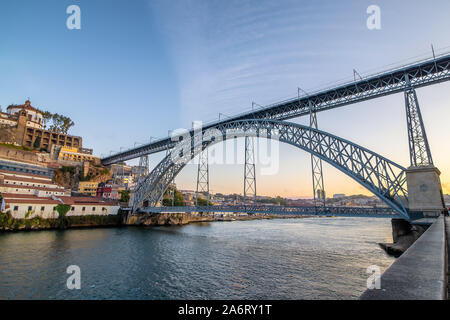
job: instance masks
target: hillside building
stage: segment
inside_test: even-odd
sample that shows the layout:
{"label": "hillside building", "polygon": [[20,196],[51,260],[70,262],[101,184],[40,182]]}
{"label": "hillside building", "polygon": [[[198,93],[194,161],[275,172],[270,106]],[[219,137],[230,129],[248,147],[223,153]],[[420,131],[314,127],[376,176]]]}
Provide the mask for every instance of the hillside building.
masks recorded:
{"label": "hillside building", "polygon": [[53,183],[51,178],[45,175],[39,175],[27,173],[20,173],[13,171],[0,170],[0,192],[4,200],[4,210],[11,213],[13,218],[25,218],[30,219],[39,216],[43,218],[58,218],[58,213],[55,207],[59,204],[66,204],[71,205],[70,211],[66,214],[69,216],[94,215],[109,215],[118,213],[119,208],[118,201],[102,199],[90,196],[80,197],[71,196],[71,190],[64,188]]}
{"label": "hillside building", "polygon": [[36,108],[32,107],[29,99],[22,105],[10,105],[7,109],[7,113],[0,112],[0,125],[3,125],[1,129],[6,132],[0,136],[0,142],[12,143],[18,145],[30,148],[34,147],[37,137],[40,141],[39,148],[50,152],[53,145],[78,148],[82,148],[82,138],[78,136],[74,136],[66,134],[50,131],[43,128],[43,119],[42,112]]}

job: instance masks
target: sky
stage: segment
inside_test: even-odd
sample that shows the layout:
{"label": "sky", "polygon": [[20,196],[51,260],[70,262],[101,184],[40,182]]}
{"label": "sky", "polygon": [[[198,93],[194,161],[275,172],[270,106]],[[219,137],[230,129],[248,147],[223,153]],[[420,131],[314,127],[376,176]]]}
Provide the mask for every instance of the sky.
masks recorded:
{"label": "sky", "polygon": [[[44,1],[4,0],[0,2],[0,104],[4,111],[9,104],[22,104],[29,97],[33,106],[69,116],[76,122],[70,133],[83,136],[83,146],[94,149],[95,154],[102,156],[147,142],[153,137],[165,137],[171,129],[190,128],[193,120],[209,121],[218,119],[219,113],[231,115],[251,109],[252,102],[265,105],[296,96],[298,87],[310,92],[353,78],[353,68],[363,75],[431,56],[431,43],[438,53],[450,51],[450,39],[448,35],[450,4],[449,0],[433,0],[433,3],[416,0],[378,1],[374,0],[320,1],[285,0],[281,1],[161,0],[54,0]],[[320,129],[343,137],[378,153],[405,167],[409,166],[408,146],[404,98],[402,93],[319,113],[318,120]],[[419,100],[435,164],[440,169],[444,192],[450,193],[450,132],[448,124],[450,117],[450,82],[416,90]],[[279,145],[278,171],[272,175],[263,174],[257,163],[257,194],[290,197],[312,196],[311,160],[309,154],[288,145]],[[210,165],[210,188],[212,192],[243,193],[243,164]],[[324,164],[324,180],[327,194],[371,194],[365,189],[331,166]],[[195,189],[196,165],[187,166],[175,180],[180,189]],[[366,23],[368,6],[374,4],[381,8],[381,30],[368,30]],[[81,29],[68,30],[66,7],[76,4],[81,9]],[[164,154],[150,155],[151,168],[158,163]],[[291,121],[303,124],[309,123],[308,117]]]}

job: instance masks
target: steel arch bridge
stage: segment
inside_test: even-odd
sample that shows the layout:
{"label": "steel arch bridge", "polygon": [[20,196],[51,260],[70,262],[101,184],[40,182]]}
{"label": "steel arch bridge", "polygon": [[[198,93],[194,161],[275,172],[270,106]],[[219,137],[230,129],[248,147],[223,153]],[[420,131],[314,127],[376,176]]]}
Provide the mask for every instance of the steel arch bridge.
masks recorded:
{"label": "steel arch bridge", "polygon": [[170,152],[148,175],[141,179],[135,190],[133,198],[133,213],[142,207],[156,207],[158,203],[173,180],[188,162],[201,152],[214,144],[230,139],[241,137],[258,137],[278,140],[296,147],[312,154],[320,158],[347,175],[376,195],[397,213],[409,221],[408,199],[405,168],[378,154],[352,142],[329,133],[306,126],[289,122],[265,119],[245,119],[236,121],[220,123],[213,127],[209,127],[197,132],[189,132],[178,141]]}

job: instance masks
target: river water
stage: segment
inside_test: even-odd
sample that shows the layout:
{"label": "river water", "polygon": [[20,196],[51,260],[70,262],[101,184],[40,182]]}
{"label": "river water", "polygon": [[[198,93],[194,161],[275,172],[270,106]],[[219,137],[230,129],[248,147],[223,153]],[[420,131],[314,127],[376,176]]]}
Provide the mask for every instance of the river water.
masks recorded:
{"label": "river water", "polygon": [[[306,219],[267,220],[203,223],[181,226],[140,228],[136,227],[7,233],[0,233],[0,299],[341,299],[357,299],[366,288],[367,266],[376,265],[383,271],[393,262],[393,258],[387,256],[377,243],[392,241],[390,219],[349,218],[308,218]],[[70,275],[65,272],[69,265],[78,265],[81,271],[81,290],[69,290],[65,284]]]}

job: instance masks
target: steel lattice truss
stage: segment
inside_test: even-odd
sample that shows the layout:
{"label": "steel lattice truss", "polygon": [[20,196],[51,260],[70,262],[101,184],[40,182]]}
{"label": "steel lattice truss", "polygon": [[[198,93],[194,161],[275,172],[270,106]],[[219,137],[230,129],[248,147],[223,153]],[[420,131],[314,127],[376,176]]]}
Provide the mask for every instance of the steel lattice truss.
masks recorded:
{"label": "steel lattice truss", "polygon": [[136,182],[139,183],[149,172],[149,164],[148,155],[146,155],[140,157],[138,171],[136,179]]}
{"label": "steel lattice truss", "polygon": [[225,213],[246,213],[282,215],[306,215],[335,216],[358,217],[396,218],[400,216],[390,208],[335,207],[296,207],[274,206],[238,205],[236,206],[193,206],[171,207],[149,207],[142,210],[143,212],[156,213],[194,212]]}
{"label": "steel lattice truss", "polygon": [[[146,178],[137,186],[134,197],[133,212],[142,207],[155,206],[172,180],[193,157],[209,146],[227,139],[247,136],[271,138],[293,145],[318,157],[346,174],[376,195],[398,213],[409,219],[407,207],[407,196],[405,168],[363,147],[329,133],[298,124],[273,120],[261,120],[256,119],[230,122],[217,125],[213,130],[204,130],[196,133],[194,139],[182,140],[172,149],[172,153],[164,158]],[[203,140],[199,139],[203,134]],[[185,153],[184,150],[191,150]]]}
{"label": "steel lattice truss", "polygon": [[[277,103],[229,118],[223,121],[209,124],[203,128],[212,128],[225,123],[246,119],[271,119],[284,120],[310,114],[309,107],[312,103],[317,113],[323,111],[383,96],[402,92],[407,85],[408,79],[410,86],[417,88],[450,80],[450,54],[441,57],[388,71],[337,87],[325,90],[302,97],[298,97]],[[136,158],[144,155],[164,151],[167,147],[172,148],[177,144],[169,138],[164,138],[143,146],[125,151],[102,159],[103,166]]]}
{"label": "steel lattice truss", "polygon": [[210,197],[209,196],[209,173],[208,154],[208,150],[204,150],[199,153],[199,160],[197,174],[196,200],[196,205],[198,205],[199,194],[202,194],[206,196],[207,204],[209,204]]}
{"label": "steel lattice truss", "polygon": [[248,204],[249,198],[253,203],[256,199],[256,184],[255,151],[255,146],[254,137],[246,136],[245,139],[245,152],[244,175],[244,194],[243,198],[244,204]]}
{"label": "steel lattice truss", "polygon": [[427,138],[420,109],[415,89],[414,88],[410,88],[405,91],[405,101],[407,120],[409,144],[411,166],[427,166],[433,164],[432,158]]}
{"label": "steel lattice truss", "polygon": [[[313,181],[313,193],[314,205],[316,206],[318,205],[325,206],[325,190],[323,177],[323,173],[322,160],[318,157],[311,153],[312,183]],[[310,103],[310,128],[318,129],[317,117],[317,113],[315,112],[314,108]]]}

